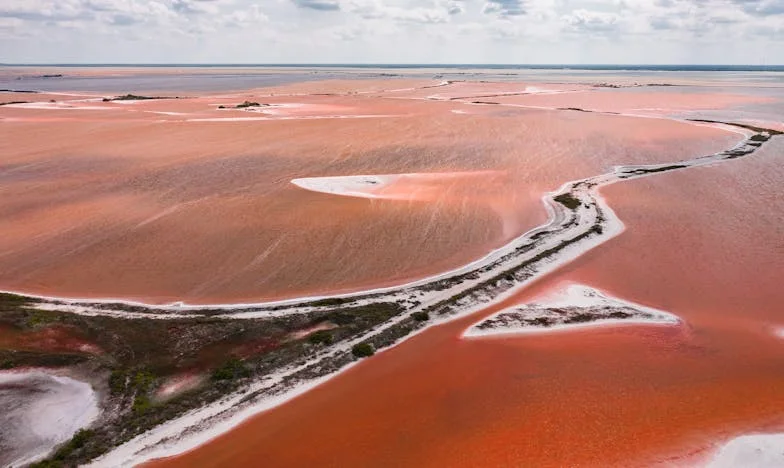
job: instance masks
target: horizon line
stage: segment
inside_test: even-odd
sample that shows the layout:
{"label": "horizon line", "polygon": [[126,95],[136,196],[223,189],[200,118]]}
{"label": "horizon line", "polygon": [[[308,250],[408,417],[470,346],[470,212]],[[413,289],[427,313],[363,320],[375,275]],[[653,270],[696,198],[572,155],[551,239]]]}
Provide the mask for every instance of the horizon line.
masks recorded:
{"label": "horizon line", "polygon": [[12,63],[0,62],[0,66],[60,66],[65,67],[88,66],[114,66],[119,67],[142,66],[198,66],[213,67],[217,66],[234,67],[258,67],[262,66],[275,67],[419,67],[427,68],[450,67],[507,67],[530,68],[587,67],[591,68],[604,67],[659,68],[678,67],[701,68],[751,68],[755,69],[774,68],[783,68],[784,64],[719,64],[669,63],[662,64],[640,63],[470,63],[434,63],[402,62],[262,62],[46,62]]}

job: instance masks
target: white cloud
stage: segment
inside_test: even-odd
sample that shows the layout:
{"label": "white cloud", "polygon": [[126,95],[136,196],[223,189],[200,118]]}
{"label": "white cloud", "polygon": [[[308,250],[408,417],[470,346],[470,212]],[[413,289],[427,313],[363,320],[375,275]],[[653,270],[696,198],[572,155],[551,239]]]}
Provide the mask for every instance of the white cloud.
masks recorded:
{"label": "white cloud", "polygon": [[782,28],[784,21],[784,0],[265,0],[6,0],[0,1],[0,62],[102,62],[206,61],[213,62],[390,62],[531,63],[600,62],[703,62],[710,59],[725,62],[749,62],[750,56],[742,50],[766,50],[766,61],[784,63]]}

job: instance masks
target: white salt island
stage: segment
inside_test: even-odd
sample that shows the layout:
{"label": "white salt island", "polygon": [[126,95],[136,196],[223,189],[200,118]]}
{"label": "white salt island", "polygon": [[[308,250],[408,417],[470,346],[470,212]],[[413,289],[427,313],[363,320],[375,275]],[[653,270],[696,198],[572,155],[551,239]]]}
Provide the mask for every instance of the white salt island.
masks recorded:
{"label": "white salt island", "polygon": [[522,333],[536,333],[570,329],[578,327],[619,324],[657,324],[672,325],[680,322],[678,317],[669,313],[609,296],[592,288],[572,283],[560,289],[540,302],[519,305],[504,309],[474,324],[467,329],[463,336],[469,338]]}

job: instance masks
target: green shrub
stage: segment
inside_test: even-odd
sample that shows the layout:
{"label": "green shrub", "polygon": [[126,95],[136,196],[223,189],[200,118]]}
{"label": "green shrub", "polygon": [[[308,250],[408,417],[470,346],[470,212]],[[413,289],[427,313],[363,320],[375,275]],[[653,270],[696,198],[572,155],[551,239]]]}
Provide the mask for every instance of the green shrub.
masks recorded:
{"label": "green shrub", "polygon": [[58,321],[58,317],[56,314],[46,311],[35,310],[29,318],[27,322],[27,326],[31,328],[35,328],[40,326],[44,326]]}
{"label": "green shrub", "polygon": [[[81,429],[75,433],[71,440],[57,450],[53,456],[55,463],[68,457],[73,452],[83,447],[94,434],[93,430]],[[59,462],[58,464],[48,466],[59,466]]]}
{"label": "green shrub", "polygon": [[423,322],[429,320],[429,314],[426,312],[417,312],[411,315],[417,321]]}
{"label": "green shrub", "polygon": [[127,376],[124,370],[113,370],[110,375],[108,384],[112,395],[117,395],[121,394],[125,391],[126,387]]}
{"label": "green shrub", "polygon": [[316,307],[321,306],[338,306],[350,301],[351,300],[347,298],[343,298],[337,297],[339,298],[328,298],[322,299],[312,302],[312,306]]}
{"label": "green shrub", "polygon": [[374,347],[369,343],[358,343],[352,347],[352,353],[355,357],[362,358],[372,356],[375,352]]}
{"label": "green shrub", "polygon": [[149,389],[153,382],[155,377],[151,373],[147,371],[142,370],[137,372],[134,377],[132,382],[134,387],[141,392],[145,392]]}
{"label": "green shrub", "polygon": [[249,377],[251,373],[245,364],[239,358],[231,358],[219,368],[214,371],[212,375],[212,379],[218,381],[233,380],[238,378]]}
{"label": "green shrub", "polygon": [[240,109],[241,108],[253,107],[257,107],[261,106],[261,104],[257,102],[251,102],[246,100],[241,104],[236,105],[236,108]]}
{"label": "green shrub", "polygon": [[44,460],[31,464],[28,468],[61,468],[62,466],[61,462],[56,460]]}
{"label": "green shrub", "polygon": [[327,330],[320,330],[308,335],[308,341],[313,344],[322,344],[329,345],[333,343],[333,338],[332,333]]}
{"label": "green shrub", "polygon": [[31,301],[28,298],[14,294],[8,293],[0,293],[0,304],[7,305],[13,305],[18,306],[23,305]]}
{"label": "green shrub", "polygon": [[564,193],[554,197],[554,200],[572,210],[574,210],[579,207],[581,203],[580,200],[568,193]]}
{"label": "green shrub", "polygon": [[132,412],[139,414],[146,412],[152,405],[152,404],[149,398],[146,394],[140,393],[135,396],[132,408]]}

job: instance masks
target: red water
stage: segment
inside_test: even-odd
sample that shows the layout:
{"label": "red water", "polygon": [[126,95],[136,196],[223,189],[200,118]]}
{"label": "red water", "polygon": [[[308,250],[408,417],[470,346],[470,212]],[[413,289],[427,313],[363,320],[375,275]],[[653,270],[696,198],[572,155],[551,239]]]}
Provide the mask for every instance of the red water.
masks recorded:
{"label": "red water", "polygon": [[[784,343],[772,333],[772,327],[784,324],[782,277],[784,269],[784,237],[781,226],[784,140],[752,158],[617,184],[603,191],[628,228],[627,232],[504,303],[448,325],[433,328],[399,346],[374,357],[286,405],[261,414],[235,430],[186,455],[152,465],[180,466],[614,466],[691,465],[705,460],[718,443],[743,432],[784,429]],[[458,335],[476,320],[512,303],[526,301],[565,280],[582,282],[619,296],[676,313],[685,323],[678,327],[624,326],[545,335],[462,341]]]}
{"label": "red water", "polygon": [[[308,104],[288,116],[396,115],[384,118],[187,123],[187,119],[252,114],[214,109],[216,104],[267,98],[269,93],[249,93],[232,97],[103,105],[104,111],[0,108],[2,168],[0,190],[0,287],[58,295],[127,297],[156,301],[226,302],[345,290],[405,281],[465,263],[544,219],[539,197],[565,181],[604,173],[611,165],[671,161],[724,149],[738,138],[713,129],[662,120],[397,99],[382,95],[275,97],[270,102]],[[182,466],[649,466],[657,463],[688,464],[704,459],[714,445],[741,432],[784,428],[784,344],[771,329],[784,326],[782,276],[784,261],[782,143],[753,158],[619,184],[603,191],[629,230],[511,299],[465,319],[432,329],[376,356],[284,406],[271,410],[185,456],[161,463]],[[562,280],[577,281],[681,316],[685,324],[675,327],[615,327],[549,335],[463,341],[458,337],[474,320],[553,288]],[[425,200],[365,200],[309,192],[288,184],[291,178],[339,175],[490,171],[499,177],[436,185]],[[504,102],[630,110],[661,105],[671,95],[601,92],[570,100],[562,95],[497,99]],[[713,94],[679,98],[664,109],[713,108],[755,101],[746,97]],[[472,84],[455,91],[483,92],[482,85]],[[378,92],[378,84],[363,83],[362,89]],[[507,90],[510,85],[493,85],[487,91]]]}
{"label": "red water", "polygon": [[[404,282],[464,265],[546,219],[539,197],[567,180],[603,173],[613,164],[672,160],[723,149],[738,137],[713,129],[665,121],[574,113],[493,108],[476,115],[453,114],[452,109],[480,108],[456,103],[393,99],[380,95],[328,96],[274,96],[250,93],[239,96],[115,103],[72,103],[76,106],[97,106],[103,110],[77,110],[0,108],[1,128],[0,151],[5,155],[0,192],[0,288],[67,297],[121,297],[156,302],[228,303],[354,290]],[[500,175],[451,181],[434,186],[427,200],[363,200],[306,191],[288,183],[292,178],[366,174],[477,172]],[[247,99],[270,104],[297,104],[296,115],[345,112],[349,115],[395,115],[391,118],[193,122],[189,118],[265,117],[261,113],[216,109],[218,103],[237,103]],[[177,112],[178,116],[150,112]]]}

